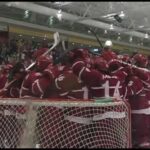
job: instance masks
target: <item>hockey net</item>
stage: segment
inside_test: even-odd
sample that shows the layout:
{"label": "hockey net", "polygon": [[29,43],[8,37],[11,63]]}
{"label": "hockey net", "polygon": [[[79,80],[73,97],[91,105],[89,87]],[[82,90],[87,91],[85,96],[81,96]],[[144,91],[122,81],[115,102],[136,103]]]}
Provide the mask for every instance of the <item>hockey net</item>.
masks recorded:
{"label": "hockey net", "polygon": [[131,148],[131,132],[130,109],[127,103],[121,101],[113,102],[109,101],[107,102],[103,101],[99,102],[89,101],[58,101],[42,100],[1,99],[0,102],[0,148]]}

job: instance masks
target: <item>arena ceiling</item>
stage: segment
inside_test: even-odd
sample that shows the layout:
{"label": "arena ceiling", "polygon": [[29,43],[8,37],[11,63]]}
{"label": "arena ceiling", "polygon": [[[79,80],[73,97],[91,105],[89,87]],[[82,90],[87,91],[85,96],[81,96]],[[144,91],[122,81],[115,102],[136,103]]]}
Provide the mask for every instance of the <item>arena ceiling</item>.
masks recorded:
{"label": "arena ceiling", "polygon": [[[141,46],[150,47],[150,36],[149,38],[150,32],[150,2],[0,2],[0,16],[17,20],[28,22],[45,26],[50,27],[62,29],[69,31],[74,31],[78,33],[88,34],[87,35],[91,34],[86,27],[90,27],[101,37],[127,43],[141,45]],[[62,20],[57,19],[57,14],[59,10],[61,10],[62,16]]]}

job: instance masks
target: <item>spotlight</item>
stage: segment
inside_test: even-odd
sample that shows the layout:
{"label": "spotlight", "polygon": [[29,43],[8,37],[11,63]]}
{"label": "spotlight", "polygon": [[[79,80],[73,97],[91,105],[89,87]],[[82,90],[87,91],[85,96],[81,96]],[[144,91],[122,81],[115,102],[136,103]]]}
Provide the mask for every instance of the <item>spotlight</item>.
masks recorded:
{"label": "spotlight", "polygon": [[129,42],[132,42],[133,38],[132,39],[132,35],[129,40]]}
{"label": "spotlight", "polygon": [[145,37],[147,40],[149,37],[149,36],[146,32]]}
{"label": "spotlight", "polygon": [[113,30],[114,28],[112,23],[110,26],[110,30]]}
{"label": "spotlight", "polygon": [[117,39],[120,40],[121,38],[119,35]]}
{"label": "spotlight", "polygon": [[54,17],[52,16],[50,16],[49,19],[48,23],[49,25],[53,25],[54,19],[53,21]]}
{"label": "spotlight", "polygon": [[107,34],[107,30],[106,31],[105,29],[104,34]]}
{"label": "spotlight", "polygon": [[59,19],[60,22],[62,19],[62,11],[60,9],[57,14],[57,18]]}
{"label": "spotlight", "polygon": [[24,18],[28,18],[29,16],[29,10],[25,10],[24,14]]}
{"label": "spotlight", "polygon": [[89,31],[88,29],[88,33],[91,33],[90,29]]}

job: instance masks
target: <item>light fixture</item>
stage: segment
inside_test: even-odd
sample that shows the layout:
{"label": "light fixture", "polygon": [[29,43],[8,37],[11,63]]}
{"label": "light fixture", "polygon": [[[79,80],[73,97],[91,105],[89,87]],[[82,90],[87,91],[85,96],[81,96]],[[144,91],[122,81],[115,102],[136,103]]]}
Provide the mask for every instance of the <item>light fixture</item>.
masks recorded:
{"label": "light fixture", "polygon": [[105,29],[104,34],[107,34],[107,30],[106,31]]}
{"label": "light fixture", "polygon": [[120,33],[117,34],[120,35]]}
{"label": "light fixture", "polygon": [[57,15],[58,20],[61,21],[62,19],[62,11],[60,10],[58,10]]}
{"label": "light fixture", "polygon": [[49,25],[53,25],[54,19],[54,17],[52,16],[50,16],[48,22]]}
{"label": "light fixture", "polygon": [[132,36],[130,36],[129,41],[130,42],[132,42],[133,39]]}
{"label": "light fixture", "polygon": [[10,2],[6,4],[9,8],[10,7],[12,6],[12,3]]}
{"label": "light fixture", "polygon": [[110,30],[113,30],[114,28],[112,23],[110,26]]}
{"label": "light fixture", "polygon": [[149,36],[146,32],[145,37],[147,40],[149,37]]}
{"label": "light fixture", "polygon": [[107,40],[104,45],[107,47],[107,46],[111,47],[112,45],[112,41],[111,40]]}
{"label": "light fixture", "polygon": [[53,2],[56,4],[61,4],[61,2]]}
{"label": "light fixture", "polygon": [[139,28],[144,28],[144,25],[140,25],[142,26],[139,26]]}
{"label": "light fixture", "polygon": [[89,31],[88,29],[88,33],[91,33],[90,29]]}
{"label": "light fixture", "polygon": [[28,18],[29,16],[29,10],[25,10],[24,14],[24,18]]}
{"label": "light fixture", "polygon": [[101,17],[104,18],[106,18],[111,17],[117,14],[115,13],[110,13],[112,14],[108,14]]}
{"label": "light fixture", "polygon": [[34,36],[31,38],[34,39]]}
{"label": "light fixture", "polygon": [[122,10],[121,13],[120,12],[119,17],[124,18],[125,16],[124,12]]}
{"label": "light fixture", "polygon": [[119,35],[117,39],[120,40],[121,38]]}
{"label": "light fixture", "polygon": [[21,33],[19,36],[22,37]]}

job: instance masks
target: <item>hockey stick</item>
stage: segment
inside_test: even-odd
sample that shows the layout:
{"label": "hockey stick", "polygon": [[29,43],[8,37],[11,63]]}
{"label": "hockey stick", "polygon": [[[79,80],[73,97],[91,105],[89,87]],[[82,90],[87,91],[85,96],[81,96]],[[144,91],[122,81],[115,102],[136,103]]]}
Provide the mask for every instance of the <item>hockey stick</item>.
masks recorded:
{"label": "hockey stick", "polygon": [[97,41],[102,49],[103,49],[103,46],[97,35],[94,30],[90,29],[92,28],[87,27],[90,32],[95,36]]}
{"label": "hockey stick", "polygon": [[[41,55],[44,56],[46,55],[51,51],[58,45],[60,41],[60,37],[58,32],[56,32],[56,34],[55,32],[53,36],[54,38],[54,43],[50,49],[43,54]],[[32,63],[32,64],[28,66],[25,70],[27,71],[31,68],[37,63],[35,62]]]}
{"label": "hockey stick", "polygon": [[150,72],[150,70],[149,70],[145,68],[137,67],[137,66],[123,61],[119,60],[116,60],[119,62],[125,65],[127,65],[133,68],[137,68],[144,71],[149,72]]}

